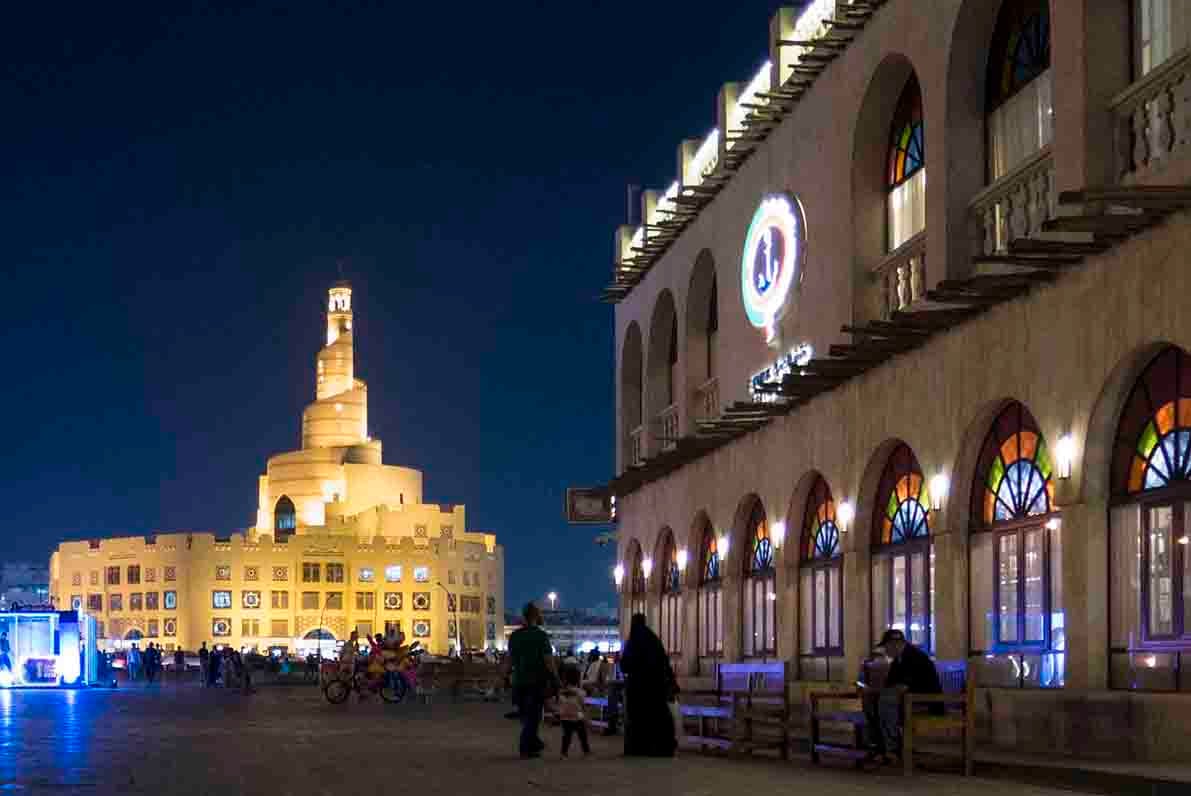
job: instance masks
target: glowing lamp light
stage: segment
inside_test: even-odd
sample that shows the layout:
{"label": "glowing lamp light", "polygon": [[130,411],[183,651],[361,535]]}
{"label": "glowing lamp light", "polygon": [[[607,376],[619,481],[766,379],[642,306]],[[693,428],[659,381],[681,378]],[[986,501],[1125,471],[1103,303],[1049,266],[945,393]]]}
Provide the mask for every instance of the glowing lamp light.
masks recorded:
{"label": "glowing lamp light", "polygon": [[784,521],[776,521],[771,526],[770,532],[772,544],[775,548],[779,548],[784,544],[786,530]]}
{"label": "glowing lamp light", "polygon": [[847,532],[850,528],[855,515],[855,510],[853,505],[850,501],[845,501],[840,503],[837,509],[837,517],[840,527],[843,532]]}
{"label": "glowing lamp light", "polygon": [[1061,526],[1061,521],[1058,517],[1053,517],[1047,521],[1045,525],[1046,529],[1053,531],[1058,530]]}
{"label": "glowing lamp light", "polygon": [[686,571],[689,556],[686,548],[678,549],[676,556],[676,560],[677,566],[680,572]]}
{"label": "glowing lamp light", "polygon": [[1064,434],[1058,441],[1056,448],[1058,468],[1058,477],[1061,479],[1067,479],[1071,477],[1073,462],[1075,455],[1075,442],[1073,438],[1070,434]]}
{"label": "glowing lamp light", "polygon": [[949,489],[949,479],[944,473],[940,472],[931,478],[930,484],[931,502],[931,508],[936,511],[941,510]]}
{"label": "glowing lamp light", "polygon": [[625,570],[623,564],[618,563],[613,570],[613,576],[615,584],[619,588],[624,580]]}
{"label": "glowing lamp light", "polygon": [[653,562],[651,557],[645,557],[642,562],[642,569],[645,579],[649,578],[652,572],[653,566]]}
{"label": "glowing lamp light", "polygon": [[723,560],[727,558],[729,547],[729,538],[725,535],[720,535],[717,540],[717,553],[720,559]]}

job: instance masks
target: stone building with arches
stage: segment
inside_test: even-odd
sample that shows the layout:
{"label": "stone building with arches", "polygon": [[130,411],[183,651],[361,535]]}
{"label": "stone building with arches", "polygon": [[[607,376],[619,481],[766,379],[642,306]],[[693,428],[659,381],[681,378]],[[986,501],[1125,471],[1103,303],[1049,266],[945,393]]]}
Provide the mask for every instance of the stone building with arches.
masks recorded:
{"label": "stone building with arches", "polygon": [[352,629],[375,634],[394,626],[433,652],[445,654],[452,648],[504,647],[504,553],[494,534],[466,530],[465,506],[423,503],[421,470],[383,464],[381,442],[367,433],[367,385],[355,376],[352,289],[343,281],[328,290],[326,343],[316,355],[316,399],[302,413],[301,449],[271,456],[259,480],[256,524],[240,534],[168,533],[61,543],[50,559],[50,592],[58,604],[95,614],[103,646],[135,641],[194,650],[203,642],[241,647],[305,649],[345,639]]}
{"label": "stone building with arches", "polygon": [[608,301],[615,305],[618,566],[623,621],[644,610],[686,677],[711,677],[719,661],[785,660],[794,699],[829,682],[850,684],[884,628],[898,626],[939,661],[959,665],[979,687],[981,742],[1011,749],[1157,760],[1191,760],[1191,545],[1191,312],[1188,308],[1191,188],[1190,19],[1178,0],[943,0],[939,2],[816,0],[771,19],[768,58],[753,79],[721,88],[713,133],[679,145],[676,182],[642,196],[641,223],[617,229]]}

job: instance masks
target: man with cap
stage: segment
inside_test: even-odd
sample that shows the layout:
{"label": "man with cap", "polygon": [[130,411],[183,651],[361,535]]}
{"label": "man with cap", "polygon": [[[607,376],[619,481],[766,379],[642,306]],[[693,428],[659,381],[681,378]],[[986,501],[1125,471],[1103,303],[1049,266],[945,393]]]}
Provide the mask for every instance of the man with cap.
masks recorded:
{"label": "man with cap", "polygon": [[[891,662],[882,689],[866,688],[864,703],[868,740],[873,758],[880,756],[885,762],[889,762],[888,754],[900,755],[903,720],[901,712],[903,696],[906,692],[918,694],[937,694],[942,692],[941,682],[933,662],[927,654],[915,645],[908,643],[902,630],[892,628],[885,631],[877,646]],[[942,708],[941,704],[928,706],[933,713]]]}

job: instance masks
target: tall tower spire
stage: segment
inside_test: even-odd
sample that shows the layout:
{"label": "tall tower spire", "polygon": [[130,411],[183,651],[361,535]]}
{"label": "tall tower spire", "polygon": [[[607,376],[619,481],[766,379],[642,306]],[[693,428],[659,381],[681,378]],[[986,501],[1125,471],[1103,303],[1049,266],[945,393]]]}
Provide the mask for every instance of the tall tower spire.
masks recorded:
{"label": "tall tower spire", "polygon": [[335,447],[356,445],[367,440],[366,411],[366,385],[354,377],[354,350],[352,292],[350,284],[342,280],[335,283],[328,291],[326,320],[327,342],[316,357],[316,401],[307,407],[303,414],[303,447]]}
{"label": "tall tower spire", "polygon": [[323,400],[351,389],[354,376],[354,350],[352,328],[353,319],[351,286],[345,281],[339,281],[329,290],[326,319],[327,325],[327,343],[317,356],[317,398]]}

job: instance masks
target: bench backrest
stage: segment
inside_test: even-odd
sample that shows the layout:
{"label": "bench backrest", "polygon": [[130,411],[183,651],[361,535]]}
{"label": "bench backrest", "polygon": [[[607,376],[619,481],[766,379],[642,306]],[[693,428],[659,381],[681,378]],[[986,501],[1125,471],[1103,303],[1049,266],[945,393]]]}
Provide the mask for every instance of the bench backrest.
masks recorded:
{"label": "bench backrest", "polygon": [[[951,660],[947,661],[934,661],[939,676],[944,694],[960,694],[965,691],[966,681],[967,663],[963,660]],[[888,671],[889,663],[885,658],[876,658],[865,661],[862,666],[862,681],[872,688],[882,688]]]}
{"label": "bench backrest", "polygon": [[786,687],[786,662],[773,662],[725,663],[720,665],[718,675],[720,693],[747,692],[760,695],[781,695]]}

